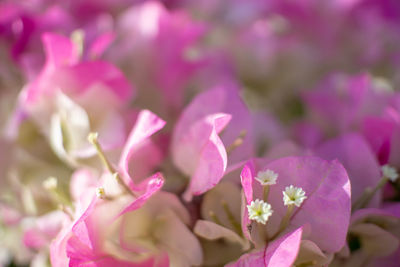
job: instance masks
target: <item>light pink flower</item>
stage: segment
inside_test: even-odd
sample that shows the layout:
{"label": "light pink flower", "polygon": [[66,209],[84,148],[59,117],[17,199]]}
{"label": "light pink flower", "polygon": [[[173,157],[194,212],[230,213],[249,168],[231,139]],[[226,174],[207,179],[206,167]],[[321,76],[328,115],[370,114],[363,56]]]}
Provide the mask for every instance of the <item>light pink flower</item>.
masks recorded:
{"label": "light pink flower", "polygon": [[[375,156],[363,137],[357,134],[353,133],[343,135],[328,141],[322,144],[315,149],[315,154],[320,157],[327,160],[332,160],[337,159],[345,167],[352,185],[352,201],[353,203],[360,198],[364,191],[368,188],[374,188],[378,183],[381,177],[380,168]],[[381,192],[377,192],[368,207],[378,207],[381,202]]]}
{"label": "light pink flower", "polygon": [[[282,200],[282,192],[285,191],[285,187],[292,185],[300,188],[305,191],[307,197],[299,208],[295,210],[287,230],[303,226],[303,234],[304,238],[312,241],[322,250],[329,252],[338,252],[344,245],[349,222],[351,205],[350,194],[350,183],[346,172],[342,165],[336,161],[326,161],[316,157],[304,156],[302,157],[288,157],[275,160],[265,165],[262,169],[269,169],[278,174],[277,184],[271,186],[267,202],[271,205],[274,212],[268,221],[265,228],[269,236],[274,235],[278,230],[281,219],[284,217],[287,209]],[[254,179],[256,173],[254,164],[248,163],[244,168],[241,175],[243,189],[247,206],[254,198],[263,199],[262,188],[260,184]],[[248,227],[251,223],[248,218],[247,212],[245,209],[242,222],[242,228],[247,237],[254,242],[258,242],[249,231]]]}
{"label": "light pink flower", "polygon": [[278,239],[273,241],[263,248],[263,249],[248,253],[243,255],[237,262],[227,265],[227,267],[240,267],[263,266],[289,267],[293,265],[299,251],[303,230],[302,228],[298,228],[298,229],[286,234]]}
{"label": "light pink flower", "polygon": [[90,131],[99,131],[100,139],[105,149],[111,149],[122,145],[126,135],[125,115],[127,106],[133,94],[133,89],[120,71],[113,65],[104,61],[80,61],[80,55],[78,47],[69,39],[60,35],[47,33],[42,36],[46,55],[46,63],[39,76],[25,87],[19,98],[19,108],[35,121],[41,131],[49,138],[53,149],[60,158],[73,165],[77,165],[77,159],[93,156],[95,152],[94,148],[87,142],[86,138]]}
{"label": "light pink flower", "polygon": [[117,49],[112,54],[112,58],[126,67],[124,70],[130,75],[141,90],[138,95],[141,103],[146,103],[147,107],[157,112],[164,112],[168,117],[171,113],[175,116],[183,104],[185,87],[192,76],[203,64],[202,55],[196,55],[197,44],[206,31],[205,24],[193,20],[187,12],[176,10],[171,11],[165,8],[163,4],[156,1],[146,1],[128,9],[119,17],[117,25],[120,38],[116,45]]}

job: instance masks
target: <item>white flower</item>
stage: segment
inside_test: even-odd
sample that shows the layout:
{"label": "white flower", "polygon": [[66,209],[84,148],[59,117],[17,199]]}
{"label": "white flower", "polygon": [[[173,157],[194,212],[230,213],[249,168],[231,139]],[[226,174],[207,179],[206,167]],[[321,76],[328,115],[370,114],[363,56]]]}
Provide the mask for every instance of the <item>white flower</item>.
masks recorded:
{"label": "white flower", "polygon": [[270,216],[272,215],[273,211],[271,208],[271,205],[261,200],[257,199],[256,200],[251,202],[249,206],[248,204],[247,207],[249,215],[249,219],[257,221],[259,223],[265,224]]}
{"label": "white flower", "polygon": [[105,196],[105,191],[103,187],[100,187],[96,188],[96,196],[99,198],[104,198]]}
{"label": "white flower", "polygon": [[54,177],[50,177],[45,180],[44,180],[42,184],[45,189],[49,190],[53,190],[57,188],[58,184],[58,182],[56,178]]}
{"label": "white flower", "polygon": [[285,188],[285,191],[283,191],[283,197],[284,205],[286,206],[291,205],[295,204],[298,208],[306,198],[305,193],[302,188],[298,188],[293,186],[294,185],[290,185],[290,186]]}
{"label": "white flower", "polygon": [[259,171],[255,179],[260,182],[260,184],[264,186],[268,185],[272,185],[276,184],[276,181],[278,177],[278,174],[273,171],[269,169],[268,169],[264,171]]}
{"label": "white flower", "polygon": [[88,138],[88,141],[92,144],[94,144],[98,142],[97,139],[98,141],[98,133],[96,132],[90,132],[87,138]]}
{"label": "white flower", "polygon": [[382,166],[382,170],[383,176],[389,179],[390,181],[395,182],[398,178],[399,176],[395,168],[392,167],[386,164],[387,165]]}

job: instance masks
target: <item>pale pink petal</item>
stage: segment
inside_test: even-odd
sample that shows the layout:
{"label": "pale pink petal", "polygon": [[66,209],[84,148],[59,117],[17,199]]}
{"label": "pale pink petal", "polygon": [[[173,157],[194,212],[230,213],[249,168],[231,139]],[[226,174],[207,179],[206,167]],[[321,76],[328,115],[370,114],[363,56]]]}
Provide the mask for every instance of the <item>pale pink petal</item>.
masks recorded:
{"label": "pale pink petal", "polygon": [[227,265],[227,267],[244,267],[263,266],[286,267],[291,267],[296,259],[300,247],[300,243],[302,236],[302,228],[299,228],[294,231],[287,234],[272,242],[268,244],[266,248],[255,252],[251,252],[242,256],[238,261],[232,264]]}
{"label": "pale pink petal", "polygon": [[97,38],[91,45],[88,52],[89,58],[94,59],[101,57],[102,55],[109,46],[114,40],[115,38],[115,34],[112,32],[106,32]]}
{"label": "pale pink petal", "polygon": [[196,266],[201,265],[203,258],[202,249],[200,243],[194,235],[180,219],[172,212],[166,211],[159,223],[159,227],[155,228],[153,235],[157,239],[159,247],[167,251],[171,266]]}
{"label": "pale pink petal", "polygon": [[78,201],[81,197],[83,195],[91,188],[95,188],[98,184],[98,179],[90,170],[86,169],[81,169],[74,172],[71,178],[70,185],[70,190],[72,197],[75,201]]}
{"label": "pale pink petal", "polygon": [[250,162],[247,162],[242,171],[240,176],[241,178],[241,182],[244,192],[246,199],[246,204],[250,204],[253,199],[253,180],[255,176],[254,164],[252,161],[248,161]]}
{"label": "pale pink petal", "polygon": [[139,114],[135,125],[130,134],[126,143],[124,147],[118,164],[125,182],[132,188],[134,188],[134,182],[135,178],[140,180],[141,176],[136,178],[134,171],[136,170],[132,170],[134,179],[132,181],[129,171],[129,163],[132,157],[140,157],[142,156],[137,154],[144,148],[148,148],[152,150],[155,154],[154,155],[160,158],[159,153],[155,147],[149,143],[149,139],[151,135],[152,135],[164,127],[165,123],[161,118],[151,112],[147,110],[142,110]]}
{"label": "pale pink petal", "polygon": [[16,209],[5,204],[1,203],[0,204],[0,216],[2,223],[3,223],[7,226],[15,225],[16,224],[20,223],[20,222],[23,217],[21,213]]}
{"label": "pale pink petal", "polygon": [[132,203],[126,207],[123,211],[119,213],[118,217],[127,212],[135,210],[139,208],[145,204],[145,203],[152,195],[160,190],[164,183],[164,179],[161,173],[157,173],[151,177],[146,181],[147,185],[144,193],[139,197]]}
{"label": "pale pink petal", "polygon": [[277,184],[271,186],[268,201],[271,205],[274,211],[268,223],[268,230],[274,233],[277,229],[280,221],[287,209],[282,200],[282,193],[288,185],[292,185],[296,187],[301,187],[306,193],[307,198],[303,203],[301,207],[296,209],[294,214],[291,219],[291,226],[294,227],[304,226],[307,231],[307,236],[306,238],[314,242],[323,250],[329,252],[335,252],[340,250],[345,243],[347,231],[350,219],[351,201],[350,182],[346,171],[338,161],[326,161],[316,157],[305,156],[303,157],[289,157],[276,160],[269,163],[265,166],[265,169],[270,169],[279,174]]}
{"label": "pale pink petal", "polygon": [[71,227],[64,227],[54,240],[51,242],[50,247],[50,261],[53,267],[54,266],[61,267],[65,267],[69,266],[69,260],[67,256],[67,242],[68,240],[72,235]]}
{"label": "pale pink petal", "polygon": [[241,222],[242,231],[248,240],[252,240],[250,233],[249,228],[251,224],[251,220],[249,218],[247,207],[253,200],[253,180],[255,176],[254,163],[250,160],[244,167],[242,171],[240,176],[243,189],[244,195],[242,199],[242,224]]}
{"label": "pale pink petal", "polygon": [[[192,176],[189,186],[184,194],[185,200],[190,201],[193,195],[199,195],[214,187],[222,178],[227,166],[227,155],[224,145],[218,135],[218,130],[221,131],[229,121],[232,116],[225,114],[214,114],[206,117],[198,123],[192,126],[188,134],[180,144],[181,150],[175,150],[175,160],[178,166],[184,167]],[[186,165],[187,161],[192,161],[190,165]],[[188,167],[194,168],[191,171]],[[188,151],[189,149],[193,151]],[[192,157],[191,159],[187,157]]]}
{"label": "pale pink petal", "polygon": [[216,113],[222,112],[223,107],[224,91],[219,89],[217,90],[210,90],[198,95],[185,109],[181,115],[175,127],[174,132],[174,139],[180,140],[182,136],[186,134],[188,128],[199,120],[204,118],[205,116]]}
{"label": "pale pink petal", "polygon": [[198,220],[200,221],[197,221],[193,230],[195,234],[206,239],[211,240],[216,240],[222,238],[230,242],[239,244],[242,246],[243,250],[246,250],[250,248],[250,243],[245,239],[241,237],[235,232],[218,224],[208,221],[202,220]]}
{"label": "pale pink petal", "polygon": [[71,65],[77,63],[79,60],[79,54],[77,49],[70,39],[61,35],[56,34],[52,33],[46,33],[42,35],[42,40],[44,47],[46,55],[47,61],[46,63],[48,67],[52,68],[65,65]]}
{"label": "pale pink petal", "polygon": [[[241,134],[246,133],[243,139],[243,143],[229,154],[230,164],[238,163],[236,162],[247,160],[253,153],[256,140],[263,141],[259,133],[268,131],[268,137],[272,135],[274,126],[271,120],[264,114],[259,114],[252,116],[239,95],[239,87],[230,80],[219,85],[196,96],[183,112],[176,125],[174,130],[173,141],[173,145],[177,145],[193,124],[207,116],[218,113],[223,113],[230,114],[232,117],[229,124],[221,135],[221,139],[227,146],[233,143]],[[255,127],[254,122],[264,127]],[[219,134],[219,129],[216,129]]]}
{"label": "pale pink petal", "polygon": [[313,265],[320,266],[324,266],[328,264],[332,258],[327,255],[325,255],[317,245],[313,242],[309,240],[302,240],[300,246],[300,250],[296,259],[295,264],[296,265],[307,264],[305,263],[311,262],[315,262],[315,264]]}
{"label": "pale pink petal", "polygon": [[320,125],[327,130],[342,133],[354,129],[360,129],[363,118],[375,114],[380,114],[391,96],[391,94],[382,90],[375,90],[373,82],[370,76],[366,72],[361,74],[350,76],[339,74],[330,75],[326,80],[322,82],[318,89],[306,92],[304,99],[313,116]]}
{"label": "pale pink petal", "polygon": [[[372,188],[376,186],[381,177],[380,168],[375,156],[366,142],[363,137],[357,134],[345,134],[345,135],[338,137],[323,144],[316,149],[316,155],[328,160],[338,159],[347,170],[352,185],[356,185],[352,187],[352,202],[354,203],[363,193],[365,189],[369,187]],[[381,194],[379,191],[374,197],[370,203],[369,207],[377,207],[380,202]]]}
{"label": "pale pink petal", "polygon": [[[119,69],[110,63],[103,61],[87,61],[89,62],[84,62],[71,66],[62,68],[53,74],[51,81],[65,92],[72,95],[77,94],[83,94],[92,87],[98,84],[102,84],[106,90],[110,90],[113,94],[120,102],[125,103],[132,98],[134,90],[132,86]],[[103,75],[99,75],[100,72]]]}
{"label": "pale pink petal", "polygon": [[204,220],[213,221],[213,217],[209,215],[213,213],[218,217],[219,223],[222,226],[233,230],[233,225],[226,212],[225,204],[221,204],[226,202],[226,206],[229,210],[234,219],[238,222],[240,222],[241,210],[241,191],[239,185],[235,183],[227,181],[224,175],[224,180],[219,183],[205,194],[202,200],[201,207],[201,216]]}

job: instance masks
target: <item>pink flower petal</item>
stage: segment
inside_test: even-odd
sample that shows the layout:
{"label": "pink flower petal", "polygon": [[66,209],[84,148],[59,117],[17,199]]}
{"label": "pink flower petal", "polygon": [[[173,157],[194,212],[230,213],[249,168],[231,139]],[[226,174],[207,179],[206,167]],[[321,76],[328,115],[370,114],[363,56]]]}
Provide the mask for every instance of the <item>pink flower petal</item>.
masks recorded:
{"label": "pink flower petal", "polygon": [[[123,176],[124,181],[133,189],[135,188],[134,180],[132,180],[129,174],[129,163],[132,157],[139,157],[142,155],[137,155],[145,144],[147,148],[152,150],[155,156],[160,153],[153,147],[149,147],[149,139],[151,135],[152,135],[164,127],[165,123],[163,120],[151,112],[147,110],[142,110],[139,114],[135,125],[130,134],[126,143],[124,147],[118,164]],[[136,176],[136,179],[141,178]]]}
{"label": "pink flower petal", "polygon": [[242,267],[263,266],[286,267],[291,267],[296,259],[299,249],[302,236],[302,228],[299,228],[294,231],[287,234],[272,242],[264,249],[254,252],[249,253],[244,255],[236,262],[232,264],[227,265],[227,267]]}
{"label": "pink flower petal", "polygon": [[316,157],[305,156],[303,157],[289,157],[276,160],[269,163],[265,166],[265,169],[270,169],[279,174],[277,184],[271,186],[268,201],[271,205],[274,212],[269,222],[268,229],[277,229],[281,218],[283,217],[287,209],[282,200],[282,193],[287,186],[291,185],[302,188],[306,193],[307,198],[304,202],[301,207],[297,209],[291,219],[291,223],[292,227],[306,226],[311,231],[306,238],[316,243],[323,250],[330,252],[336,252],[342,248],[345,243],[350,217],[351,203],[350,182],[346,171],[338,161],[326,161]]}
{"label": "pink flower petal", "polygon": [[244,166],[240,176],[241,178],[241,183],[243,188],[244,194],[244,198],[242,202],[242,225],[241,223],[242,230],[244,234],[247,239],[252,240],[250,232],[248,228],[251,224],[251,220],[249,218],[247,207],[253,200],[253,180],[255,176],[254,163],[250,161]]}
{"label": "pink flower petal", "polygon": [[224,128],[230,120],[231,116],[227,114],[215,114],[206,117],[191,127],[186,136],[180,140],[180,144],[176,146],[174,151],[175,157],[175,163],[180,167],[186,170],[187,174],[191,175],[191,181],[184,195],[185,200],[190,201],[193,195],[199,195],[214,187],[222,178],[227,166],[227,155],[224,146],[217,133]]}
{"label": "pink flower petal", "polygon": [[[356,185],[352,187],[352,202],[356,201],[361,196],[365,189],[369,187],[372,188],[376,186],[381,177],[380,171],[380,167],[372,151],[362,136],[355,134],[346,134],[344,135],[329,141],[323,144],[316,149],[316,155],[328,160],[338,159],[347,170],[352,185]],[[370,203],[370,206],[377,206],[380,202],[380,193],[378,192]]]}
{"label": "pink flower petal", "polygon": [[147,187],[145,190],[145,192],[132,203],[126,207],[123,211],[119,213],[118,217],[127,212],[135,210],[139,208],[144,205],[145,202],[155,193],[160,190],[164,183],[164,179],[161,173],[157,173],[151,177],[147,180]]}
{"label": "pink flower petal", "polygon": [[77,63],[79,60],[79,54],[77,49],[70,39],[61,35],[56,34],[52,33],[44,33],[42,36],[42,40],[47,59],[46,62],[46,68],[52,68],[65,65],[71,65]]}
{"label": "pink flower petal", "polygon": [[90,58],[95,59],[100,57],[114,40],[115,38],[115,34],[112,32],[106,32],[100,36],[92,43],[90,48],[89,49],[88,54]]}

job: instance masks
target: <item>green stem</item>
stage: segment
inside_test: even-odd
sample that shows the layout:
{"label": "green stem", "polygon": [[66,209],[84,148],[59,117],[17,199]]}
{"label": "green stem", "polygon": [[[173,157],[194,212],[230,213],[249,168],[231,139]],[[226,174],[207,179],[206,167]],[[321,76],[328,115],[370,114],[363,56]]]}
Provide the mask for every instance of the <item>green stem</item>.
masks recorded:
{"label": "green stem", "polygon": [[367,187],[361,196],[352,206],[352,211],[356,211],[354,210],[365,208],[369,203],[377,192],[381,189],[382,189],[385,184],[390,180],[384,176],[383,176],[378,183],[373,189]]}
{"label": "green stem", "polygon": [[271,186],[268,185],[264,186],[263,191],[264,201],[267,202],[270,189],[270,187]]}
{"label": "green stem", "polygon": [[280,224],[280,226],[277,232],[272,236],[271,240],[275,239],[275,238],[285,230],[289,224],[290,220],[291,217],[295,206],[292,204],[290,205],[288,205],[286,213],[282,220]]}
{"label": "green stem", "polygon": [[237,222],[237,221],[232,213],[229,208],[226,202],[225,201],[221,201],[223,202],[221,203],[226,214],[230,223],[234,228],[235,232],[240,236],[244,236],[243,235],[241,227],[241,224]]}
{"label": "green stem", "polygon": [[136,195],[132,192],[132,191],[124,182],[121,178],[119,174],[114,168],[105,155],[105,154],[99,142],[98,141],[98,134],[96,133],[90,133],[88,137],[89,142],[95,147],[98,153],[98,155],[101,161],[106,168],[113,176],[117,181],[124,189],[126,192],[134,196]]}
{"label": "green stem", "polygon": [[209,215],[214,223],[219,224],[217,225],[222,225],[221,221],[219,219],[213,211],[211,211],[210,210]]}
{"label": "green stem", "polygon": [[245,137],[247,133],[244,129],[234,141],[231,145],[228,146],[226,150],[227,154],[228,155],[229,155],[238,147],[242,145]]}
{"label": "green stem", "polygon": [[101,161],[108,171],[113,174],[116,173],[116,172],[112,165],[108,160],[99,142],[98,141],[98,134],[96,133],[90,133],[88,137],[89,142],[96,148],[98,155]]}

